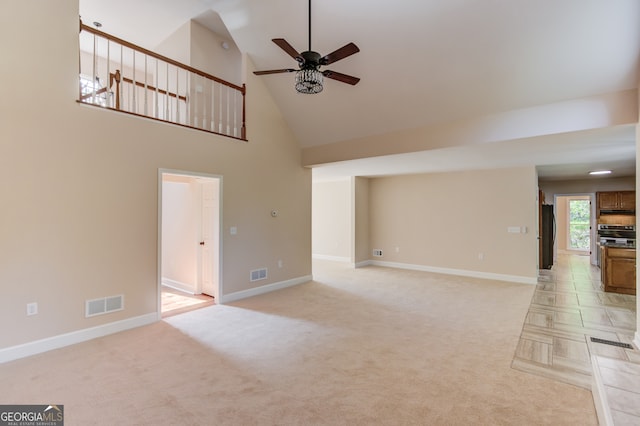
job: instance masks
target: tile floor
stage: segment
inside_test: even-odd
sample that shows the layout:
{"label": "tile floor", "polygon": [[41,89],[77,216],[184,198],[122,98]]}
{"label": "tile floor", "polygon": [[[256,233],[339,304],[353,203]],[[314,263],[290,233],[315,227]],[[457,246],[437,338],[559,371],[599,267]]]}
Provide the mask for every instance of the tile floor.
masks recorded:
{"label": "tile floor", "polygon": [[640,364],[601,356],[593,356],[592,361],[594,368],[594,389],[592,390],[600,424],[622,426],[640,424]]}
{"label": "tile floor", "polygon": [[600,269],[589,264],[589,256],[559,255],[557,261],[551,270],[542,270],[523,328],[512,364],[513,368],[590,389],[592,381],[591,355],[616,359],[627,362],[640,363],[640,351],[591,342],[590,337],[632,344],[636,326],[636,296],[606,293],[601,290]]}

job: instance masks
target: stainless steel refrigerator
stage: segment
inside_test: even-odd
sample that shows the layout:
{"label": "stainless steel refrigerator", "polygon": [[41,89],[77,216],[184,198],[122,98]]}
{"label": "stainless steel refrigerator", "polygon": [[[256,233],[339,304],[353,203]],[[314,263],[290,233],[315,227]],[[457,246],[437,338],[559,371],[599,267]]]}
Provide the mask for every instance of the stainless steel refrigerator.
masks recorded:
{"label": "stainless steel refrigerator", "polygon": [[542,269],[550,269],[553,265],[553,250],[555,239],[555,220],[554,216],[553,205],[542,205],[541,236],[540,234],[542,249],[542,257],[540,267]]}

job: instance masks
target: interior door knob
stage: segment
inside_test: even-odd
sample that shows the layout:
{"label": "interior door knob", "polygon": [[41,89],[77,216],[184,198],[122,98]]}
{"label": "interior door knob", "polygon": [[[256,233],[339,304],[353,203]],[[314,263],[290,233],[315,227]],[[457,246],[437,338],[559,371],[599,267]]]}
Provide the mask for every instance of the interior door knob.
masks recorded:
{"label": "interior door knob", "polygon": [[204,240],[203,242],[202,240],[199,244],[202,246],[206,245],[205,244]]}

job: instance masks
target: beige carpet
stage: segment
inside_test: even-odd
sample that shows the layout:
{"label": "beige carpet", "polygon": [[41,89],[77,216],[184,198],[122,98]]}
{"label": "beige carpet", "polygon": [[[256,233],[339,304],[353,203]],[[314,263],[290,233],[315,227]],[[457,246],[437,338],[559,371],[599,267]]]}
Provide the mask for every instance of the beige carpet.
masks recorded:
{"label": "beige carpet", "polygon": [[317,262],[313,282],[224,306],[212,306],[169,318],[156,324],[24,359],[0,365],[0,403],[64,404],[67,425],[413,425],[593,425],[598,424],[590,391],[509,368],[535,286],[488,281],[374,267],[353,270],[341,264]]}

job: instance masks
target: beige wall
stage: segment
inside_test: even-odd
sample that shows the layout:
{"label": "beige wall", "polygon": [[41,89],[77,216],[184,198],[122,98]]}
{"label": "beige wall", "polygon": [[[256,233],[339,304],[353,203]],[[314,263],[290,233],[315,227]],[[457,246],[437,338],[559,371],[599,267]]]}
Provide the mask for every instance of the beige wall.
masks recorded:
{"label": "beige wall", "polygon": [[370,228],[369,217],[369,178],[355,177],[353,180],[353,194],[354,212],[353,216],[354,222],[354,239],[353,243],[354,247],[353,251],[354,255],[353,263],[357,265],[370,259],[371,255],[371,251],[369,243]]}
{"label": "beige wall", "polygon": [[[190,52],[191,52],[190,65],[232,83],[238,85],[242,85],[242,54],[232,40],[227,40],[216,34],[194,21],[190,22],[191,41]],[[222,47],[223,42],[227,42],[228,50]]]}
{"label": "beige wall", "polygon": [[190,64],[191,58],[191,51],[189,47],[191,43],[191,22],[185,23],[175,31],[166,39],[153,48],[154,52],[170,58],[184,64]]}
{"label": "beige wall", "polygon": [[[211,31],[193,20],[184,24],[155,48],[156,52],[182,63],[187,64],[195,68],[237,85],[242,85],[242,54],[232,40],[227,40]],[[223,42],[227,42],[228,50],[222,47]]]}
{"label": "beige wall", "polygon": [[[169,169],[223,175],[223,265],[223,295],[309,275],[311,271],[311,172],[301,167],[297,144],[261,81],[247,71],[248,143],[76,103],[78,63],[78,6],[76,0],[48,2],[25,0],[2,2],[0,45],[3,57],[0,105],[0,195],[3,207],[0,211],[0,348],[7,347],[156,312],[158,277],[158,169]],[[84,300],[124,293],[125,310],[85,319]],[[249,271],[259,267],[269,267],[269,280],[250,283]],[[39,302],[39,315],[26,317],[26,303]],[[238,235],[229,235],[230,225],[238,228]],[[269,214],[273,208],[280,212],[275,219]],[[278,259],[283,259],[283,268],[277,268]]]}
{"label": "beige wall", "polygon": [[[503,275],[533,279],[537,276],[536,200],[537,186],[535,169],[531,167],[498,170],[400,176],[370,179],[369,192],[370,249],[383,249],[383,257],[376,260],[406,264]],[[507,227],[527,227],[527,233],[507,233]]]}
{"label": "beige wall", "polygon": [[369,179],[361,177],[352,177],[329,181],[315,181],[312,186],[313,190],[313,230],[312,235],[314,256],[321,258],[330,258],[343,261],[348,261],[355,265],[366,261],[370,259],[369,240],[369,200],[368,193]]}
{"label": "beige wall", "polygon": [[560,252],[567,250],[567,225],[566,227],[568,212],[568,197],[557,197],[555,207],[554,205],[555,227],[555,241],[554,254]]}
{"label": "beige wall", "polygon": [[346,261],[351,261],[352,237],[353,233],[351,195],[351,181],[347,178],[341,180],[318,182],[314,182],[312,186],[313,190],[312,203],[313,207],[312,212],[312,251],[314,256]]}

